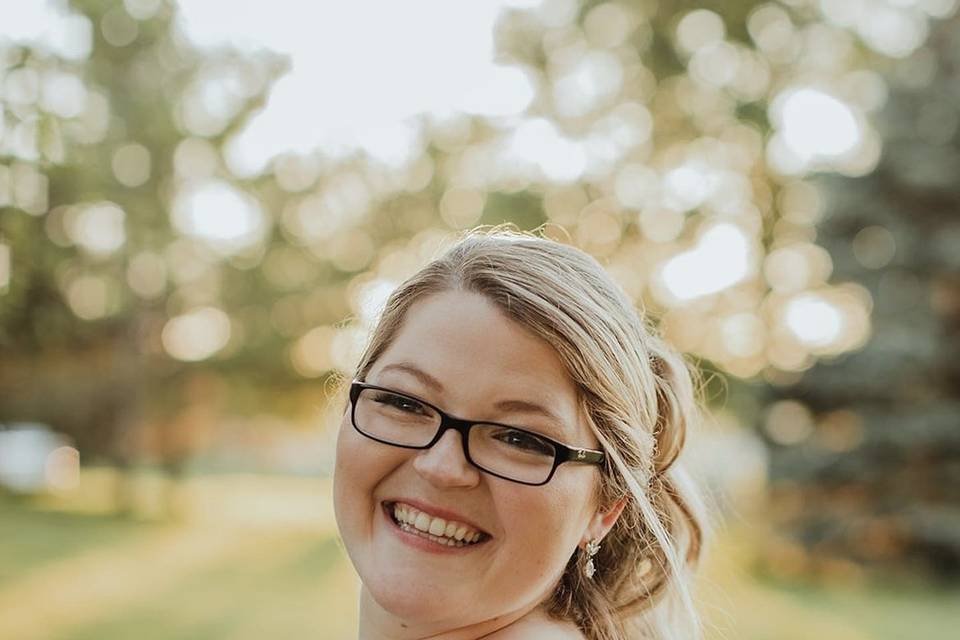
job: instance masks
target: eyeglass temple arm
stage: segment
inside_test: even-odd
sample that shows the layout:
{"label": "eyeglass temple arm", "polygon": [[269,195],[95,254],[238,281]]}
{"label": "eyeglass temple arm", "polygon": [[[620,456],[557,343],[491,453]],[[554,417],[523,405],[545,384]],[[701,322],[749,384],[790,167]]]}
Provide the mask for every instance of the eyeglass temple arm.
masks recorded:
{"label": "eyeglass temple arm", "polygon": [[562,457],[563,461],[567,461],[586,464],[601,464],[604,459],[604,453],[592,450],[572,447],[567,447],[566,454]]}

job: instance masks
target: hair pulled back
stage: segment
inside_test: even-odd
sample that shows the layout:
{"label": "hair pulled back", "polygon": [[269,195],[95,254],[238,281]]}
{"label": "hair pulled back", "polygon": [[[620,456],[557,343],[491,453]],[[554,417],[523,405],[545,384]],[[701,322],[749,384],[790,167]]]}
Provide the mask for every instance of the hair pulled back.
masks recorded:
{"label": "hair pulled back", "polygon": [[546,606],[552,616],[573,621],[590,640],[616,640],[639,637],[660,640],[689,640],[701,636],[690,584],[702,544],[703,528],[699,498],[678,461],[688,427],[697,421],[698,409],[691,374],[683,359],[646,327],[629,298],[594,259],[578,249],[537,236],[496,229],[472,232],[401,285],[389,298],[359,364],[355,377],[362,379],[398,333],[410,306],[430,295],[454,289],[481,294],[511,318],[553,346],[578,389],[580,408],[607,455],[598,491],[601,506],[626,497],[626,507],[594,558],[597,571],[592,580],[583,576],[583,552],[575,552]]}

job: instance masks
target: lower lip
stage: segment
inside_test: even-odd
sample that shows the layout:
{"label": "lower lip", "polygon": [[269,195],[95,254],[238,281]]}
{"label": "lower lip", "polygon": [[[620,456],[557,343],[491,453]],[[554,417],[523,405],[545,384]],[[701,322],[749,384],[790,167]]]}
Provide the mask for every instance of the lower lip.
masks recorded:
{"label": "lower lip", "polygon": [[391,506],[383,504],[383,513],[388,525],[395,534],[406,544],[420,550],[436,554],[445,554],[460,555],[468,553],[486,544],[489,538],[479,542],[459,547],[441,544],[420,536],[401,529],[390,512]]}

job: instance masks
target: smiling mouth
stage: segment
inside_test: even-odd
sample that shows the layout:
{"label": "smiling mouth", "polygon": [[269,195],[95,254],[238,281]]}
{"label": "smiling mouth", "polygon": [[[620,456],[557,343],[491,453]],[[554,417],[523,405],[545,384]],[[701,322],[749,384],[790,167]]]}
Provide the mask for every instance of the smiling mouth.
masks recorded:
{"label": "smiling mouth", "polygon": [[489,535],[467,524],[432,516],[409,505],[399,502],[383,503],[388,515],[401,530],[449,547],[467,547],[477,545],[489,539]]}

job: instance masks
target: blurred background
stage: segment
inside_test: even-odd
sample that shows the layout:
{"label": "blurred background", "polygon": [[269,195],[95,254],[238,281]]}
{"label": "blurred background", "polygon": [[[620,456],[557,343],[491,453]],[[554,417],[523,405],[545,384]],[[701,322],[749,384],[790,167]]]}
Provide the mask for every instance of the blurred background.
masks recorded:
{"label": "blurred background", "polygon": [[508,222],[576,245],[596,256],[656,323],[705,373],[709,419],[693,439],[689,457],[717,503],[718,523],[700,587],[710,639],[953,639],[960,624],[960,28],[956,0],[614,0],[442,0],[329,2],[194,0],[0,0],[0,637],[5,640],[355,638],[356,579],[337,542],[329,492],[338,392],[388,292],[467,228]]}

